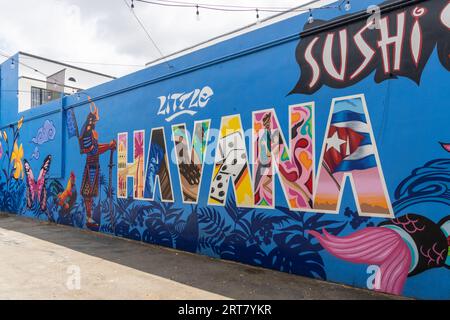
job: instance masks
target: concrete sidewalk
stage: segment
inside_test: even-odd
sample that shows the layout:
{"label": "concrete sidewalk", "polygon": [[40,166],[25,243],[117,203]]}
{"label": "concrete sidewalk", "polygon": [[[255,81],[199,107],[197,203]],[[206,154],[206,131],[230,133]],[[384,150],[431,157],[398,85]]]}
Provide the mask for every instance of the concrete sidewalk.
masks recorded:
{"label": "concrete sidewalk", "polygon": [[[17,216],[0,214],[0,299],[396,299],[394,297],[282,273],[209,258],[150,245],[134,242],[68,227],[51,224]],[[76,290],[77,280],[76,275],[80,273],[80,289]]]}

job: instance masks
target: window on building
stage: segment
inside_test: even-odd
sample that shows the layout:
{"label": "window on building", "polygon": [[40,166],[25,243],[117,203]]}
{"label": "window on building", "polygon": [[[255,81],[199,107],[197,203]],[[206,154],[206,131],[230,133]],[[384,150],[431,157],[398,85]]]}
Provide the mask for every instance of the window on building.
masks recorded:
{"label": "window on building", "polygon": [[54,91],[36,87],[31,87],[31,106],[32,108],[43,104],[61,97],[61,93],[59,92]]}

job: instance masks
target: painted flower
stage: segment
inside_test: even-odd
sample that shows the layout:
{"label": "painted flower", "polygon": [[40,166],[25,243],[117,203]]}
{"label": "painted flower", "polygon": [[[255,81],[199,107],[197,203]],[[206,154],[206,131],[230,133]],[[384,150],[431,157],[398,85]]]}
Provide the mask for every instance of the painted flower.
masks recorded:
{"label": "painted flower", "polygon": [[6,132],[4,129],[3,133],[3,137],[5,141],[5,143],[8,139],[8,137]]}
{"label": "painted flower", "polygon": [[14,162],[14,168],[15,170],[13,176],[16,180],[20,177],[23,179],[24,175],[22,160],[24,153],[22,144],[21,143],[19,148],[16,141],[14,145],[13,151],[11,157],[11,162],[15,161]]}
{"label": "painted flower", "polygon": [[17,126],[19,130],[21,128],[23,123],[24,117],[22,116],[18,122]]}

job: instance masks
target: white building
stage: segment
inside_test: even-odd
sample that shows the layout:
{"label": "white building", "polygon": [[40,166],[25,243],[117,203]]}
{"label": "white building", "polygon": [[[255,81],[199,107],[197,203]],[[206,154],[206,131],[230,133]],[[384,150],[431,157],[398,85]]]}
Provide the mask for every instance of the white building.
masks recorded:
{"label": "white building", "polygon": [[115,77],[81,68],[60,62],[38,56],[23,52],[18,52],[19,60],[17,64],[19,69],[18,98],[19,113],[20,112],[33,108],[59,98],[63,95],[70,95],[82,90],[113,80]]}

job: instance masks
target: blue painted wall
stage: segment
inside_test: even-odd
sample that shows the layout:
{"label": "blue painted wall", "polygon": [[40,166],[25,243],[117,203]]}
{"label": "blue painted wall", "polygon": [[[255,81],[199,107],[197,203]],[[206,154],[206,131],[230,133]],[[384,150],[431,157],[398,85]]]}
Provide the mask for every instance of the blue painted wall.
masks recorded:
{"label": "blue painted wall", "polygon": [[[373,280],[370,265],[384,265],[376,259],[369,259],[363,243],[355,243],[350,248],[343,238],[360,233],[369,239],[373,230],[377,235],[376,242],[367,244],[373,247],[385,241],[391,246],[403,251],[408,259],[405,282],[399,276],[397,290],[385,286],[380,290],[412,297],[450,299],[449,243],[442,245],[449,235],[447,220],[450,214],[450,158],[444,142],[449,142],[448,109],[450,76],[434,45],[431,55],[424,65],[419,84],[402,75],[383,81],[374,81],[375,70],[355,84],[337,87],[325,85],[313,93],[291,93],[306,67],[297,61],[298,47],[329,30],[300,39],[300,33],[306,25],[307,15],[300,15],[251,32],[170,61],[171,67],[164,63],[87,90],[83,94],[67,97],[19,114],[17,110],[17,70],[10,70],[8,60],[1,67],[0,121],[2,128],[2,146],[0,194],[0,205],[2,210],[142,241],[287,272],[366,288]],[[228,190],[226,206],[208,206],[208,194],[214,166],[209,163],[204,166],[198,203],[194,205],[183,203],[177,165],[170,160],[170,169],[174,202],[161,202],[157,191],[156,201],[134,200],[132,192],[132,179],[128,179],[128,199],[117,198],[117,150],[114,151],[112,176],[109,171],[110,149],[99,156],[98,194],[92,198],[92,223],[88,222],[81,189],[87,156],[80,153],[79,139],[70,136],[67,126],[67,118],[74,114],[80,133],[84,122],[92,110],[87,97],[91,97],[98,109],[99,119],[95,127],[99,143],[113,144],[119,133],[128,132],[128,162],[132,162],[134,130],[145,130],[144,156],[147,162],[151,128],[163,127],[169,153],[174,150],[171,125],[185,123],[189,132],[193,131],[194,121],[211,119],[211,129],[220,129],[222,117],[239,114],[244,131],[252,128],[252,112],[274,107],[285,138],[289,137],[289,106],[314,102],[315,165],[318,170],[333,98],[362,95],[365,99],[379,159],[378,169],[382,171],[395,218],[359,215],[350,183],[346,183],[338,214],[327,214],[320,210],[290,211],[279,180],[275,179],[275,209],[238,207],[232,187]],[[165,121],[166,116],[157,114],[160,106],[158,97],[176,93],[186,93],[207,86],[215,92],[205,107],[196,109],[195,116],[183,115],[170,122]],[[344,245],[349,250],[360,248],[355,254],[361,261],[341,254],[323,238],[323,228],[334,236],[330,242]],[[314,14],[317,26],[344,13],[340,10],[317,10]],[[42,166],[44,175],[42,188],[26,177],[27,162],[37,182]],[[364,9],[369,5],[369,0],[353,3],[352,13]],[[217,152],[217,138],[209,140],[208,151],[213,155]],[[432,0],[433,8],[445,9],[446,1]],[[401,9],[410,14],[415,6],[424,6],[423,1]],[[252,155],[252,140],[246,138],[247,155]],[[66,188],[72,171],[75,177],[75,186]],[[45,160],[47,155],[52,155],[47,171]]]}

